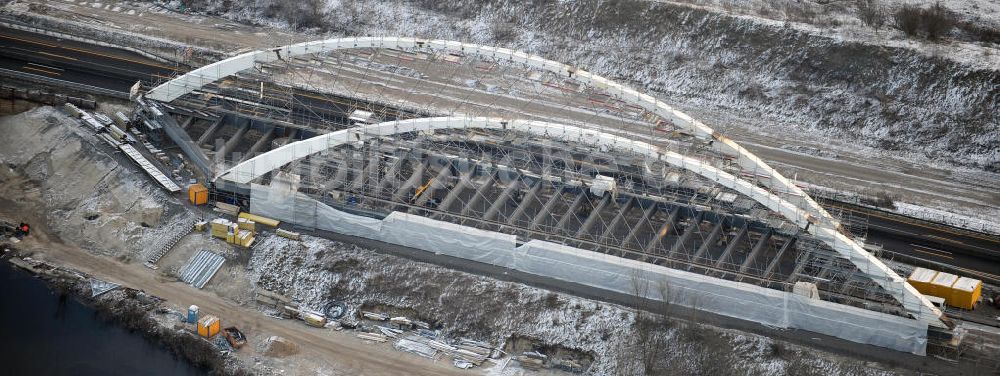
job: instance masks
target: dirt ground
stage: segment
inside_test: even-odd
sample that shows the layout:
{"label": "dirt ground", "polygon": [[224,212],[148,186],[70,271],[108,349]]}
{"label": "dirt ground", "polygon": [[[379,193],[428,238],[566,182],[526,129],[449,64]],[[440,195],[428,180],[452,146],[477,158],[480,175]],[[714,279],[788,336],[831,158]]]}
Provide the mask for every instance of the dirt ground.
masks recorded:
{"label": "dirt ground", "polygon": [[[167,198],[154,187],[120,184],[131,179],[150,180],[101,153],[83,152],[94,147],[86,133],[76,132],[85,129],[46,119],[65,118],[48,107],[28,113],[4,118],[5,136],[45,141],[21,143],[20,149],[7,146],[0,150],[0,189],[6,193],[0,196],[0,219],[15,222],[25,221],[32,224],[32,235],[16,246],[22,251],[35,253],[31,257],[76,269],[99,278],[142,290],[165,299],[181,313],[190,304],[198,304],[203,312],[220,316],[225,326],[234,325],[241,328],[254,345],[275,334],[292,340],[301,348],[300,354],[280,359],[265,358],[256,353],[255,346],[246,346],[239,354],[251,367],[260,360],[269,368],[283,369],[290,374],[352,374],[390,375],[407,374],[436,375],[463,373],[449,364],[439,364],[382,346],[370,346],[350,333],[311,328],[298,321],[276,319],[240,304],[226,288],[246,286],[245,275],[229,265],[223,267],[213,284],[222,288],[196,289],[169,276],[169,268],[180,268],[197,249],[234,250],[223,242],[210,240],[203,234],[191,235],[162,260],[166,268],[154,271],[143,266],[144,256],[157,247],[158,227],[168,227],[169,223],[151,220],[140,203],[153,197],[164,206],[153,206],[159,211],[178,211],[176,198]],[[95,220],[83,219],[82,212],[99,214]],[[190,215],[175,214],[164,218],[186,218]],[[155,227],[146,228],[138,225],[145,220]],[[132,240],[146,233],[149,241]],[[39,150],[62,150],[62,154]],[[35,131],[44,133],[40,135],[28,135]],[[80,158],[88,153],[93,158]]]}
{"label": "dirt ground", "polygon": [[33,257],[38,259],[71,266],[99,278],[140,289],[148,293],[165,299],[172,304],[182,307],[192,304],[199,305],[201,312],[214,314],[221,317],[225,326],[236,325],[248,336],[249,345],[240,350],[240,356],[244,359],[260,358],[255,345],[270,336],[275,335],[290,339],[302,349],[299,354],[272,361],[273,367],[287,370],[289,374],[368,375],[397,375],[401,374],[430,375],[467,374],[447,364],[438,364],[400,352],[366,344],[352,334],[308,327],[298,321],[276,319],[242,306],[214,292],[197,289],[181,282],[157,274],[137,263],[126,264],[105,257],[97,256],[61,244],[48,241],[48,234],[33,232],[31,237],[19,245],[23,249],[37,252]]}

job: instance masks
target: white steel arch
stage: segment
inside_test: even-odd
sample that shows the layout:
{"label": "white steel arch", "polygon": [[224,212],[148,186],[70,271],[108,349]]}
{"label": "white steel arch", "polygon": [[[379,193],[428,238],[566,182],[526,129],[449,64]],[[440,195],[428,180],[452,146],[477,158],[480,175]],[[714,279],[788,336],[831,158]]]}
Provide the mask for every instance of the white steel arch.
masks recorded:
{"label": "white steel arch", "polygon": [[561,141],[595,145],[646,156],[692,172],[742,194],[776,212],[825,243],[839,254],[847,259],[898,301],[910,315],[929,324],[939,325],[942,313],[903,279],[877,258],[870,254],[854,241],[829,224],[813,224],[807,211],[758,186],[699,160],[643,142],[620,137],[612,134],[565,125],[538,121],[520,120],[506,120],[497,118],[437,117],[384,122],[378,124],[341,130],[286,145],[243,162],[221,174],[219,178],[232,182],[244,184],[291,162],[319,152],[347,144],[366,141],[373,138],[411,132],[446,129],[486,129],[518,131]]}
{"label": "white steel arch", "polygon": [[788,200],[801,207],[812,217],[811,221],[827,224],[843,233],[840,223],[801,189],[768,165],[764,161],[733,141],[697,120],[648,94],[643,93],[619,83],[576,67],[515,50],[444,40],[431,40],[403,37],[354,37],[313,41],[246,53],[198,68],[154,88],[144,96],[148,99],[169,102],[215,81],[253,67],[258,64],[274,62],[294,56],[325,53],[339,50],[365,48],[441,51],[453,52],[507,60],[575,79],[604,91],[627,103],[640,107],[709,142],[716,151],[733,157],[745,171],[766,176],[762,183],[776,193],[789,193]]}

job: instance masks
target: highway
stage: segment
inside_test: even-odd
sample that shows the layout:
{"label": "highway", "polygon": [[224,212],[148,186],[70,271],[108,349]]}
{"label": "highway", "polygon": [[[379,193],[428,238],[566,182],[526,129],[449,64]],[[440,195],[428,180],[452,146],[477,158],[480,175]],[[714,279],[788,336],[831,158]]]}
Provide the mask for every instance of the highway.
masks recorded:
{"label": "highway", "polygon": [[[868,216],[867,243],[880,246],[892,253],[935,263],[945,264],[972,271],[969,276],[1000,281],[1000,237],[967,231],[920,220],[841,203],[827,203],[823,205],[851,211],[856,215]],[[892,254],[884,254],[883,257],[900,259]]]}
{"label": "highway", "polygon": [[125,92],[137,81],[142,81],[148,85],[173,77],[180,69],[176,67],[154,61],[131,52],[60,39],[9,28],[0,28],[0,68],[8,69],[108,89]]}
{"label": "highway", "polygon": [[[0,67],[36,75],[125,92],[138,80],[148,86],[183,72],[185,69],[154,61],[127,51],[64,40],[18,30],[0,28]],[[838,203],[832,204],[868,217],[868,242],[882,246],[887,252],[884,257],[891,258],[895,255],[949,265],[970,271],[969,274],[986,279],[1000,280],[1000,237],[955,230],[928,222],[895,216]],[[264,97],[279,100],[292,92],[292,112],[288,120],[332,121],[347,124],[345,112],[365,102],[354,99],[300,90],[287,90],[271,87],[264,87]],[[393,109],[386,109],[390,117],[409,117],[414,115]],[[222,88],[223,93],[251,89],[244,83],[238,83],[237,88]],[[219,108],[223,104],[209,100],[203,104]]]}
{"label": "highway", "polygon": [[[0,68],[112,90],[126,92],[137,81],[142,81],[145,87],[149,88],[187,70],[183,67],[174,66],[149,59],[129,51],[104,47],[8,28],[0,28]],[[287,119],[305,124],[321,124],[329,122],[349,124],[345,111],[358,106],[371,108],[387,114],[390,119],[401,115],[406,116],[405,112],[349,98],[334,95],[279,88],[268,86],[264,88],[264,102],[290,102],[292,112]],[[246,82],[238,82],[234,86],[220,89],[221,93],[228,94],[250,90],[258,94],[259,88]],[[210,101],[202,104],[221,108],[224,101]],[[238,97],[245,98],[249,96],[245,94]],[[289,101],[288,93],[293,95]]]}

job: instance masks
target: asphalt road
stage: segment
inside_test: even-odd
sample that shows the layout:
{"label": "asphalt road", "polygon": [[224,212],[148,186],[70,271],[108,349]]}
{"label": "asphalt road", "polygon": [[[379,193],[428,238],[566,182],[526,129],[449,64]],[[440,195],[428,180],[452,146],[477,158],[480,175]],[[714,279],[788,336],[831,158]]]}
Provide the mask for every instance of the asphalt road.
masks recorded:
{"label": "asphalt road", "polygon": [[[982,273],[978,275],[968,275],[972,277],[987,277],[1000,281],[1000,241],[997,237],[963,231],[921,220],[904,218],[871,211],[847,208],[868,217],[867,240],[868,244],[876,244],[893,253],[931,262],[945,264]],[[891,258],[895,255],[885,254],[885,258]]]}
{"label": "asphalt road", "polygon": [[177,72],[178,68],[152,60],[131,52],[98,46],[31,33],[14,29],[0,28],[0,68],[8,69],[108,89],[126,92],[137,81],[143,81],[146,85],[170,78]]}
{"label": "asphalt road", "polygon": [[[145,87],[151,87],[187,70],[156,61],[128,51],[99,46],[8,28],[0,28],[0,68],[12,70],[107,89],[125,92],[137,81],[142,81]],[[293,110],[289,120],[310,124],[336,123],[349,124],[347,109],[362,107],[386,111],[390,119],[396,116],[408,116],[402,112],[354,99],[334,95],[308,92],[303,90],[288,90],[269,86],[264,88],[265,102],[287,101]],[[243,85],[242,89],[257,92],[257,87]],[[235,92],[232,90],[222,90],[223,94]]]}
{"label": "asphalt road", "polygon": [[[12,29],[0,28],[0,68],[4,68],[114,90],[127,91],[137,80],[152,85],[183,71],[183,69],[154,61],[131,52],[72,41]],[[996,238],[982,237],[951,231],[946,228],[918,221],[906,221],[869,213],[868,242],[880,245],[887,251],[933,262],[946,264],[979,272],[1000,280],[1000,242]],[[346,109],[356,107],[359,101],[327,94],[310,93],[302,90],[284,92],[275,88],[265,88],[265,96],[278,97],[292,93],[293,119],[331,120],[346,123]]]}

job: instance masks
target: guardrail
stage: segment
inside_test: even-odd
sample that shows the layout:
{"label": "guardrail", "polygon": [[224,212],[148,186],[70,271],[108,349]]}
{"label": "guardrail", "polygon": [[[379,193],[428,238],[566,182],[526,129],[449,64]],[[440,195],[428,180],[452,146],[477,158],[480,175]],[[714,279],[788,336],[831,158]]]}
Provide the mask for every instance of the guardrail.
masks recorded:
{"label": "guardrail", "polygon": [[83,91],[95,94],[109,96],[121,99],[129,99],[129,93],[77,83],[34,74],[17,71],[8,69],[0,68],[0,75],[10,77],[18,78],[31,81],[43,83],[60,87]]}

